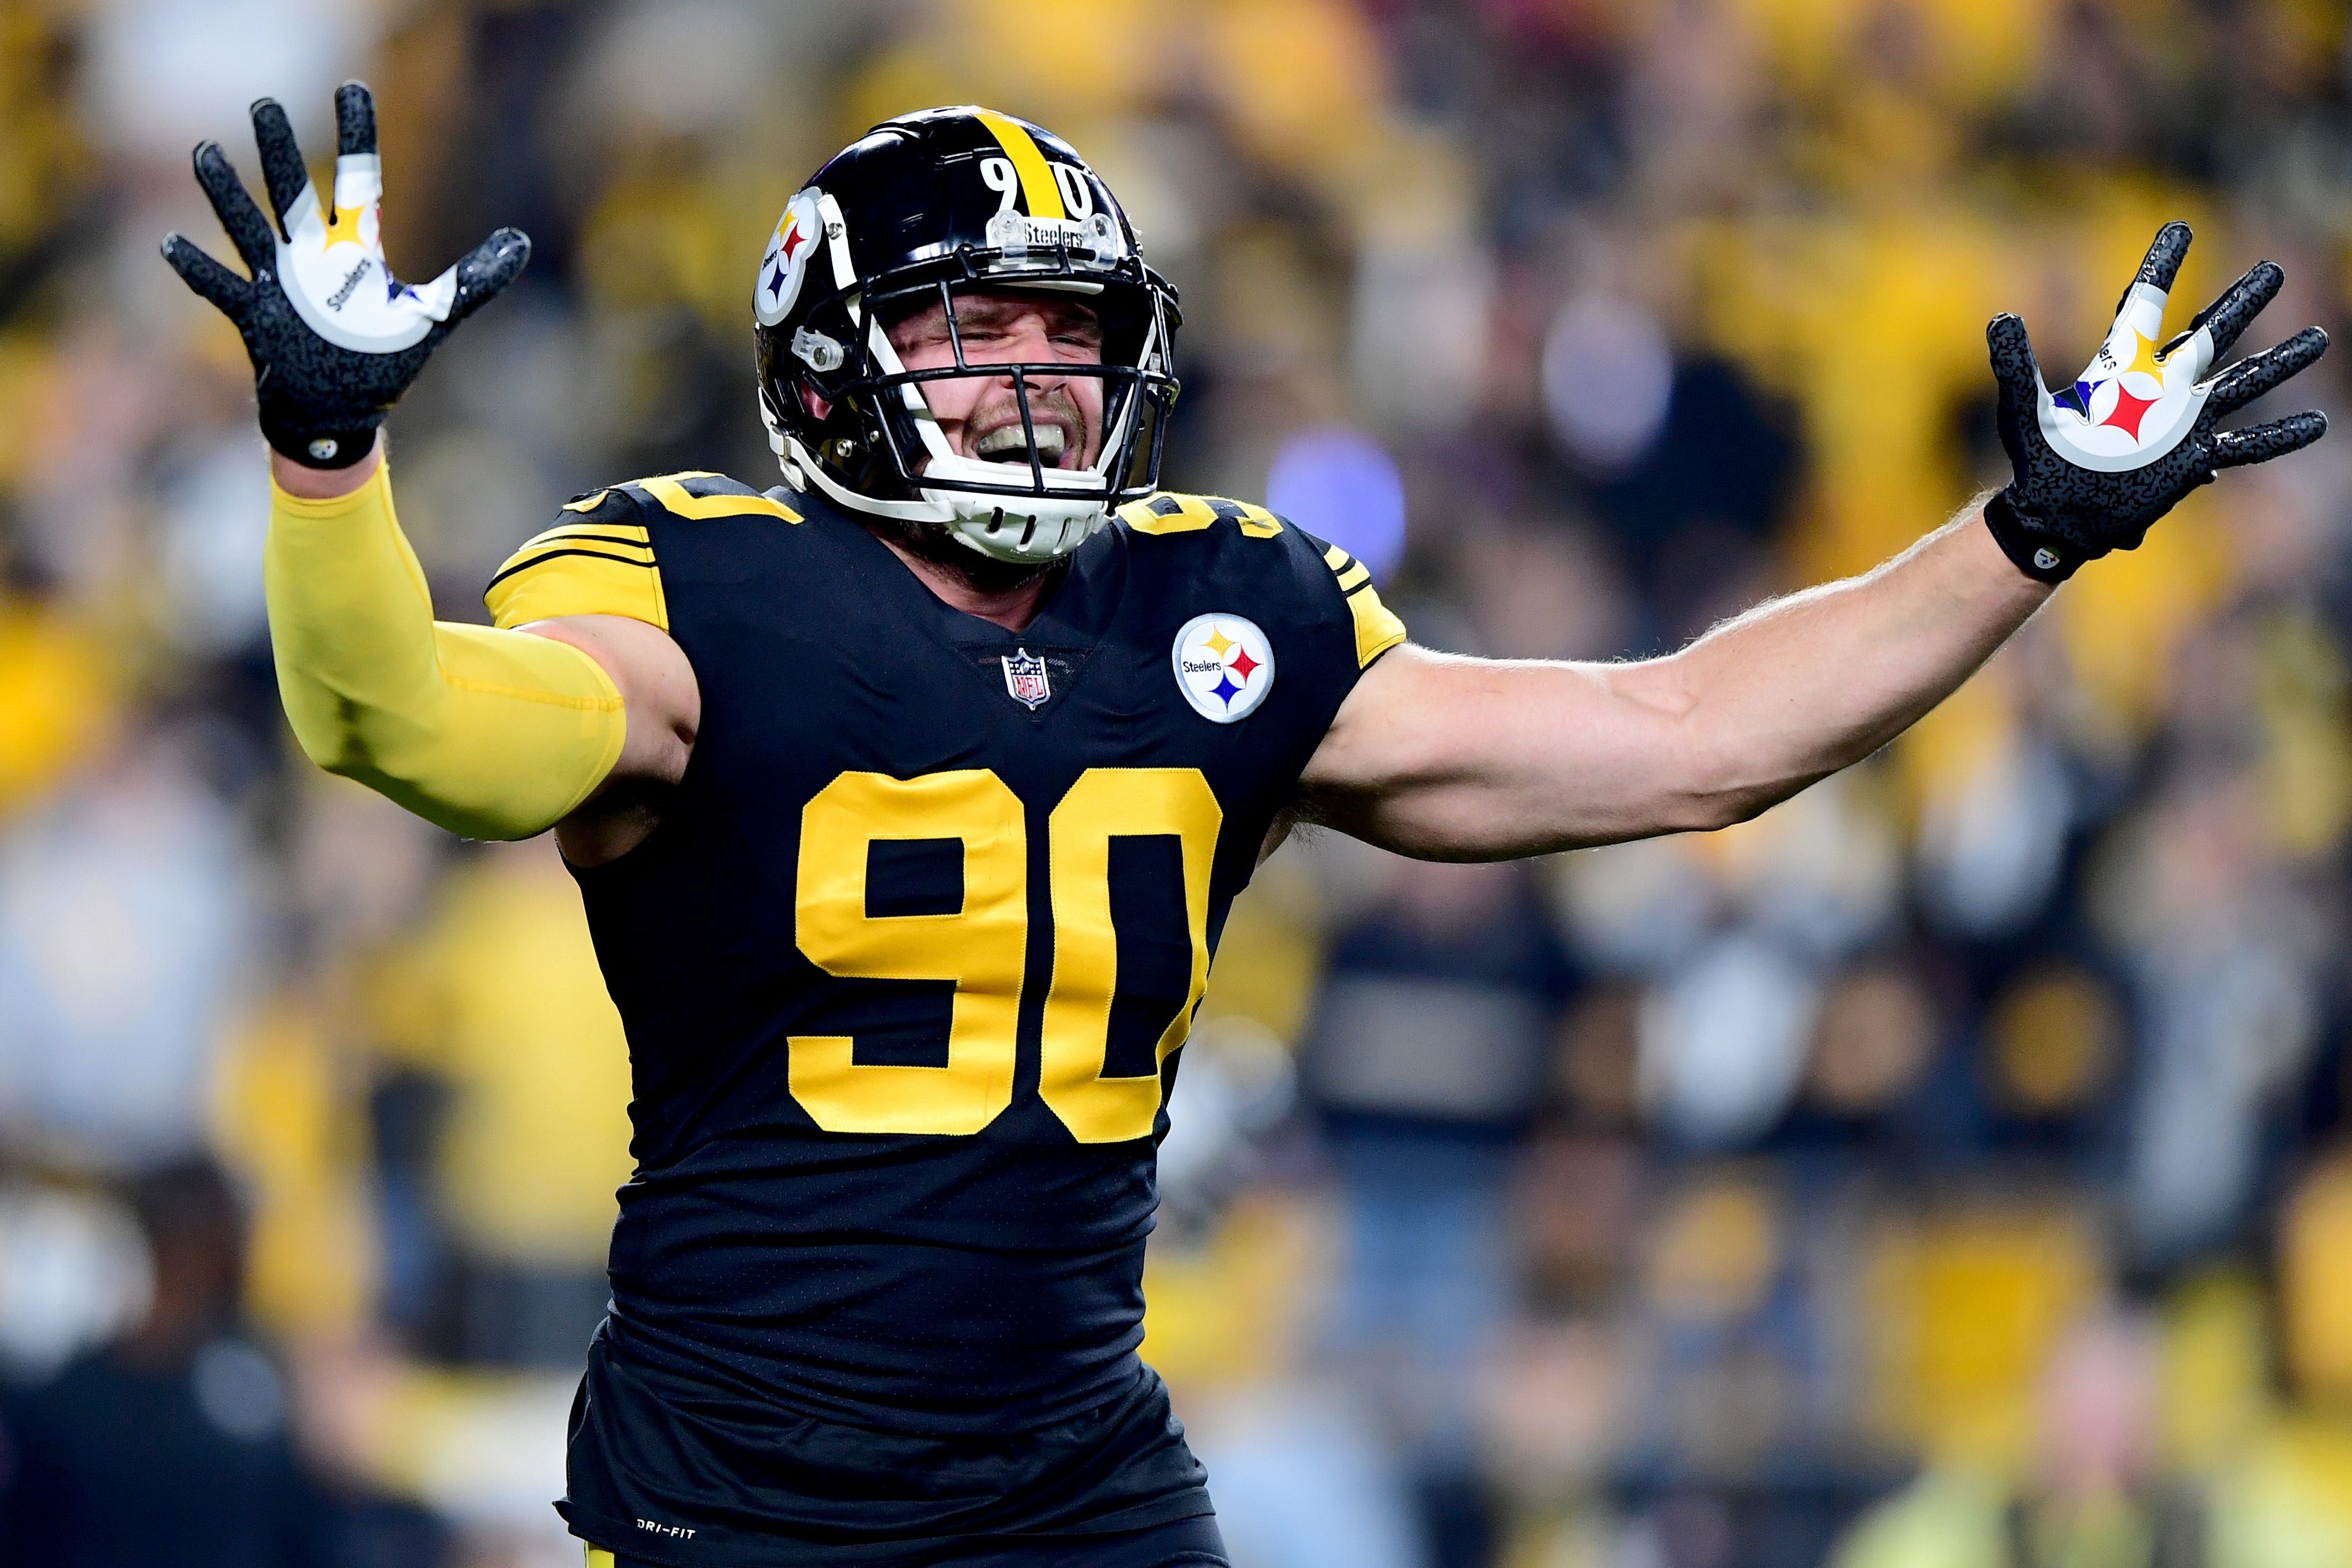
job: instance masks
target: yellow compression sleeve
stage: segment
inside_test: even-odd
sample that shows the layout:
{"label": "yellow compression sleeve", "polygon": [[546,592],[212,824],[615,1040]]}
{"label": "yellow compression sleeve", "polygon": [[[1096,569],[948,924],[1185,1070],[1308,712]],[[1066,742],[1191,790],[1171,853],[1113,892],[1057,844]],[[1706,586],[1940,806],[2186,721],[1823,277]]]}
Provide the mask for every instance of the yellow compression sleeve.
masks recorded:
{"label": "yellow compression sleeve", "polygon": [[281,700],[304,753],[324,768],[361,781],[430,821],[466,837],[498,840],[527,838],[558,822],[589,796],[618,759],[626,730],[621,695],[600,664],[575,647],[527,632],[435,622],[425,577],[396,521],[387,473],[382,463],[368,482],[350,495],[325,501],[294,497],[275,486],[265,568],[268,615]]}

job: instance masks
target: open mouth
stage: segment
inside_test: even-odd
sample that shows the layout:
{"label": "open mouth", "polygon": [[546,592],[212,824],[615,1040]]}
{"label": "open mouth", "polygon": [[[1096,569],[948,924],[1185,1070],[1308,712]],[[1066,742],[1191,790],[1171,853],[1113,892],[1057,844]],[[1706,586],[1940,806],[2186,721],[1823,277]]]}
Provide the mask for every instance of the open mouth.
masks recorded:
{"label": "open mouth", "polygon": [[[1027,465],[1029,446],[1021,424],[1014,423],[997,428],[982,436],[974,444],[974,455],[982,461]],[[1068,445],[1067,434],[1059,424],[1039,421],[1034,425],[1038,459],[1045,466],[1058,467]]]}

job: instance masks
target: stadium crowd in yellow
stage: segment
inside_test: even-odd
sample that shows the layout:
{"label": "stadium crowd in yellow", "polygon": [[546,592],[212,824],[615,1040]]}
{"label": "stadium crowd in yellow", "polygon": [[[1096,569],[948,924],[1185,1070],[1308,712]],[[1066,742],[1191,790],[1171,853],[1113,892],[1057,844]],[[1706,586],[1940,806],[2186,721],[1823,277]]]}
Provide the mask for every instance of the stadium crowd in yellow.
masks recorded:
{"label": "stadium crowd in yellow", "polygon": [[[2352,1555],[2352,1030],[2341,970],[2352,801],[2347,476],[2326,453],[2189,503],[2143,549],[2084,576],[1994,666],[1883,757],[1740,830],[1443,879],[1324,839],[1287,849],[1234,912],[1177,1103],[1147,1342],[1215,1476],[1236,1556],[1256,1563],[2134,1564],[2197,1532],[2218,1568],[2338,1563]],[[1187,306],[1174,481],[1255,500],[1302,432],[1357,430],[1393,459],[1409,529],[1381,585],[1424,642],[1503,654],[1602,656],[1669,645],[1761,593],[1877,561],[1999,466],[1979,322],[2002,308],[2087,351],[2145,235],[2169,216],[2200,225],[2185,294],[2210,296],[2223,256],[2288,259],[2296,320],[2343,317],[2352,224],[2341,141],[2352,26],[2336,3],[1995,0],[929,0],[879,14],[806,4],[250,5],[289,76],[235,84],[300,105],[362,63],[384,100],[394,260],[424,276],[486,222],[526,221],[547,251],[517,295],[395,419],[404,514],[445,618],[474,619],[489,570],[581,488],[669,468],[770,475],[741,349],[746,287],[769,221],[819,155],[875,120],[922,103],[981,100],[1054,125],[1106,172]],[[185,201],[184,125],[228,123],[181,61],[169,7],[0,0],[0,1375],[30,1380],[118,1327],[122,1291],[61,1318],[9,1274],[108,1254],[107,1185],[160,1159],[214,1150],[245,1185],[252,1223],[247,1294],[320,1465],[422,1506],[478,1562],[538,1562],[551,1466],[497,1453],[545,1440],[595,1314],[613,1189],[628,1176],[625,1047],[552,845],[464,846],[289,761],[259,613],[264,480],[236,342],[145,251]],[[1499,1109],[1349,1098],[1349,986],[1502,988],[1494,977],[1385,959],[1535,925],[1574,977],[1542,992],[1540,1070]],[[1433,1283],[1381,1248],[1418,1223],[1346,1151],[1411,1139],[1496,1153],[1460,1190],[1496,1216],[1495,1245]],[[60,1195],[89,1240],[56,1243],[26,1217]]]}

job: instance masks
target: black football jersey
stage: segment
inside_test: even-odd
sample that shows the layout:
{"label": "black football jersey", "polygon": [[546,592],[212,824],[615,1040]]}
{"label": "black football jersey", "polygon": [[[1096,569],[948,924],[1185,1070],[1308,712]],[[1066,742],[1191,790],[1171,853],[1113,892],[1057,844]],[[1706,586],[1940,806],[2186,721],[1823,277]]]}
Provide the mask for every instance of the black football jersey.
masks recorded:
{"label": "black football jersey", "polygon": [[[1137,1351],[1167,1092],[1231,902],[1359,673],[1405,635],[1356,561],[1257,507],[1170,494],[1134,504],[1077,551],[1033,623],[1018,634],[946,606],[875,537],[821,497],[686,473],[584,496],[502,569],[486,596],[500,626],[579,612],[627,614],[664,628],[688,653],[701,689],[701,724],[687,772],[641,846],[578,877],[601,964],[631,1044],[635,1176],[622,1191],[610,1261],[613,1298],[575,1422],[568,1518],[601,1544],[677,1563],[742,1561],[724,1544],[766,1534],[833,1541],[1152,1524],[1199,1476]],[[915,1475],[897,1490],[873,1475],[894,1466]]]}

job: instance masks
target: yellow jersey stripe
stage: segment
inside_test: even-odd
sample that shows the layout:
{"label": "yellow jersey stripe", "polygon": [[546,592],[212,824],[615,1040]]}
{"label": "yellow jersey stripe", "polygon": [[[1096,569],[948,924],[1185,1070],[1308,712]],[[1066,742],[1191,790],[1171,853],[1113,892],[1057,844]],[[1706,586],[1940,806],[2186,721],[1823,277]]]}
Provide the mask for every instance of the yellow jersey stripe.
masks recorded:
{"label": "yellow jersey stripe", "polygon": [[606,490],[599,490],[576,500],[565,503],[562,508],[567,511],[585,513],[593,511],[600,507],[610,492]]}
{"label": "yellow jersey stripe", "polygon": [[1406,640],[1408,633],[1402,621],[1381,601],[1376,591],[1368,584],[1347,597],[1347,602],[1352,616],[1360,670],[1369,665],[1377,655]]}
{"label": "yellow jersey stripe", "polygon": [[1165,535],[1206,529],[1218,517],[1203,498],[1163,492],[1118,508],[1116,515],[1136,532],[1148,535]]}
{"label": "yellow jersey stripe", "polygon": [[700,497],[692,496],[678,480],[682,477],[710,476],[702,475],[651,477],[638,482],[640,487],[674,515],[690,518],[707,518],[747,515],[772,516],[791,525],[803,522],[802,515],[764,495],[740,496],[720,494]]}
{"label": "yellow jersey stripe", "polygon": [[585,1550],[586,1568],[614,1568],[614,1559],[613,1553],[589,1544]]}
{"label": "yellow jersey stripe", "polygon": [[1151,535],[1181,533],[1204,529],[1222,518],[1232,519],[1244,535],[1255,538],[1273,538],[1283,530],[1282,521],[1262,507],[1221,497],[1160,492],[1118,507],[1115,515],[1136,532]]}
{"label": "yellow jersey stripe", "polygon": [[650,566],[656,564],[650,546],[615,534],[562,534],[550,538],[534,539],[520,547],[509,559],[509,565],[519,563],[534,553],[572,548],[587,549]]}
{"label": "yellow jersey stripe", "polygon": [[1060,190],[1045,156],[1026,129],[1006,116],[992,110],[979,109],[973,111],[1003,148],[1021,182],[1029,216],[1044,219],[1065,219],[1066,214]]}
{"label": "yellow jersey stripe", "polygon": [[1370,575],[1367,567],[1359,562],[1339,575],[1337,583],[1343,592],[1350,592],[1369,582]]}
{"label": "yellow jersey stripe", "polygon": [[640,559],[605,550],[588,548],[559,548],[526,556],[519,554],[495,574],[488,587],[492,589],[516,574],[560,558],[575,558],[609,562],[613,564],[649,571],[657,570],[656,564],[650,559]]}
{"label": "yellow jersey stripe", "polygon": [[648,530],[641,526],[611,522],[584,522],[558,526],[533,536],[518,548],[517,554],[544,546],[568,542],[589,542],[650,553],[651,549]]}
{"label": "yellow jersey stripe", "polygon": [[484,599],[496,626],[504,629],[562,617],[587,614],[620,615],[668,630],[666,597],[657,566],[650,560],[635,560],[590,548],[558,548],[532,557],[516,559],[501,570],[485,591]]}

